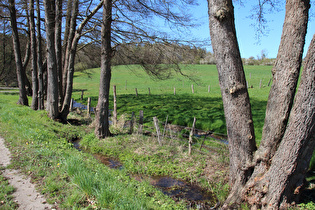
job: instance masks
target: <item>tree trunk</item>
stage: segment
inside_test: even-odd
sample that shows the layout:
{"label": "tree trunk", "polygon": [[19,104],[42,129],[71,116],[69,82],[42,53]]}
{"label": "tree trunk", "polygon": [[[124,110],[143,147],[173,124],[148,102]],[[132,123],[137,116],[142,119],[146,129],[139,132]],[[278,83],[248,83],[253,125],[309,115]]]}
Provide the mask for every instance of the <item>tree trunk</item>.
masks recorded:
{"label": "tree trunk", "polygon": [[62,4],[63,0],[56,0],[56,5],[55,32],[55,40],[56,60],[56,65],[58,77],[59,102],[60,110],[62,105],[64,94],[63,96],[62,85],[62,42],[61,38],[62,28]]}
{"label": "tree trunk", "polygon": [[69,44],[67,40],[68,40],[68,38],[70,30],[71,16],[73,3],[72,3],[73,1],[72,0],[68,0],[67,3],[67,9],[65,25],[64,34],[63,51],[62,55],[63,65],[63,70],[65,69],[65,65],[64,63],[66,59],[65,58],[65,54],[66,54],[65,52],[68,44]]}
{"label": "tree trunk", "polygon": [[21,54],[19,36],[18,38],[18,33],[16,17],[15,0],[9,0],[9,1],[10,21],[12,30],[13,44],[15,57],[16,67],[17,76],[19,89],[19,99],[17,103],[19,104],[28,106],[28,101],[27,94],[25,86],[25,77],[22,77],[25,75],[25,71],[23,67],[22,59]]}
{"label": "tree trunk", "polygon": [[43,110],[44,108],[44,91],[43,74],[42,55],[42,47],[41,40],[42,42],[41,32],[41,28],[40,17],[41,19],[40,12],[40,7],[39,0],[36,0],[37,12],[37,20],[36,24],[37,32],[37,58],[38,76],[37,74],[38,80],[38,108],[39,110]]}
{"label": "tree trunk", "polygon": [[6,45],[7,47],[6,38],[6,22],[3,18],[2,20],[3,26],[3,30],[2,35],[3,33],[2,40],[2,53],[3,51],[2,57],[3,55],[2,60],[3,58],[2,63],[2,68],[0,73],[1,77],[0,80],[2,80],[6,77],[2,75],[5,75],[6,69]]}
{"label": "tree trunk", "polygon": [[37,68],[37,60],[36,41],[35,29],[34,12],[34,0],[29,0],[29,7],[30,13],[29,17],[30,29],[30,39],[31,45],[32,65],[32,102],[31,107],[33,110],[37,110],[38,108],[38,87]]}
{"label": "tree trunk", "polygon": [[72,48],[72,44],[75,36],[76,28],[77,22],[76,24],[78,13],[78,7],[79,1],[77,0],[75,0],[71,2],[73,2],[71,14],[70,24],[69,26],[67,25],[69,32],[67,38],[67,42],[65,50],[64,60],[63,71],[62,81],[63,87],[63,95],[65,95],[66,94],[68,70],[69,66],[69,60]]}
{"label": "tree trunk", "polygon": [[269,95],[261,143],[259,148],[255,155],[256,161],[264,161],[264,164],[268,164],[269,159],[271,159],[275,153],[280,142],[285,132],[294,97],[302,61],[303,50],[304,46],[308,20],[308,11],[310,7],[310,0],[286,0],[286,13],[281,40],[275,65],[272,70],[273,76],[273,83]]}
{"label": "tree trunk", "polygon": [[[313,38],[305,63],[300,86],[296,95],[294,104],[291,111],[300,70],[308,18],[309,0],[288,0],[286,4],[286,15],[281,42],[276,63],[273,69],[273,82],[268,101],[265,123],[261,145],[253,157],[255,150],[255,142],[245,134],[252,130],[250,108],[247,91],[243,90],[245,83],[235,32],[233,8],[231,0],[223,1],[209,0],[209,11],[210,31],[213,49],[216,57],[220,83],[224,106],[229,141],[230,159],[230,175],[237,178],[231,178],[232,188],[223,208],[233,208],[245,201],[255,208],[270,209],[287,208],[302,185],[315,145],[315,44],[315,38]],[[238,152],[240,156],[234,154]]]}
{"label": "tree trunk", "polygon": [[112,56],[111,39],[111,34],[112,12],[112,0],[104,0],[103,7],[103,16],[102,33],[101,31],[102,39],[101,65],[100,85],[98,103],[96,109],[96,114],[95,118],[96,124],[95,133],[98,138],[104,138],[110,136],[111,134],[109,130],[109,97],[111,74],[111,60]]}
{"label": "tree trunk", "polygon": [[55,41],[55,1],[53,0],[44,0],[45,14],[46,35],[47,43],[47,71],[48,75],[47,88],[47,106],[48,114],[50,118],[55,120],[59,117],[58,104],[58,77],[56,64]]}
{"label": "tree trunk", "polygon": [[222,0],[224,1],[209,0],[209,22],[212,47],[216,58],[222,97],[223,101],[229,143],[230,159],[230,184],[233,186],[232,191],[238,192],[241,186],[245,184],[252,172],[252,167],[251,165],[254,152],[256,148],[254,131],[250,104],[246,84],[245,76],[236,36],[234,20],[234,9],[232,4],[232,0]]}
{"label": "tree trunk", "polygon": [[292,110],[290,114],[290,119],[286,130],[282,140],[271,162],[270,169],[265,173],[252,178],[248,183],[243,194],[244,200],[250,204],[259,208],[268,209],[288,208],[288,203],[292,202],[304,183],[305,175],[308,169],[311,157],[315,147],[315,35],[314,35],[309,48],[305,61],[300,85],[297,92]]}
{"label": "tree trunk", "polygon": [[[70,45],[70,51],[66,54],[70,54],[68,56],[68,61],[65,63],[68,65],[66,73],[67,73],[65,87],[65,94],[63,103],[62,107],[61,116],[62,120],[66,121],[67,120],[67,116],[69,113],[69,109],[72,96],[73,82],[74,69],[76,52],[77,52],[77,47],[79,40],[80,39],[82,35],[82,31],[84,27],[97,11],[103,6],[102,0],[95,8],[81,23],[76,31],[71,43],[71,46],[69,42],[68,45]],[[77,8],[78,3],[76,0],[75,7],[73,8]],[[78,12],[78,10],[76,9],[74,10]],[[74,23],[73,27],[76,25]],[[76,28],[72,29],[70,30],[76,30],[74,29]]]}

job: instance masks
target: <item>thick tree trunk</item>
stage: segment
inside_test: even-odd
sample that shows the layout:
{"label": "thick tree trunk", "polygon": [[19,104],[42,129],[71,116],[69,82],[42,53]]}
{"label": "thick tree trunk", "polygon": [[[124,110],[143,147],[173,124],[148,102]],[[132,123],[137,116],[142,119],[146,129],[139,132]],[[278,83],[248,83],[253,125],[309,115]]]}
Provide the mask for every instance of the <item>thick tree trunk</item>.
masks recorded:
{"label": "thick tree trunk", "polygon": [[269,209],[288,208],[287,204],[293,201],[303,184],[315,146],[315,35],[314,35],[309,48],[305,61],[300,85],[297,92],[292,110],[290,114],[290,119],[288,125],[282,140],[271,162],[270,169],[264,174],[252,178],[246,186],[243,198],[252,205],[264,209]]}
{"label": "thick tree trunk", "polygon": [[[208,0],[209,6],[210,31],[212,44],[217,61],[217,66],[219,73],[219,78],[223,100],[229,141],[230,159],[230,175],[237,178],[231,178],[232,189],[225,203],[223,208],[231,208],[243,201],[247,202],[256,208],[271,209],[286,208],[302,185],[315,144],[315,60],[315,42],[313,38],[305,63],[305,67],[292,111],[291,110],[301,65],[303,50],[308,19],[309,0],[288,0],[286,4],[286,15],[278,57],[273,72],[274,79],[268,102],[265,124],[261,146],[254,156],[255,148],[255,142],[246,136],[246,128],[252,123],[251,118],[243,118],[250,115],[250,108],[247,91],[243,91],[244,81],[239,54],[235,32],[232,0],[221,1],[215,0]],[[235,154],[240,153],[243,158]]]}
{"label": "thick tree trunk", "polygon": [[37,68],[37,60],[36,41],[35,29],[34,12],[34,0],[29,0],[29,9],[30,14],[29,18],[30,28],[30,39],[31,45],[32,65],[32,102],[31,107],[33,110],[37,110],[38,108],[38,87]]}
{"label": "thick tree trunk", "polygon": [[53,0],[46,0],[44,1],[45,11],[45,22],[46,28],[47,50],[47,71],[48,75],[47,88],[47,108],[48,114],[50,118],[55,120],[59,117],[58,102],[58,77],[56,64],[55,41],[55,1]]}
{"label": "thick tree trunk", "polygon": [[41,42],[42,42],[41,32],[41,28],[40,17],[41,19],[40,12],[40,7],[39,0],[36,0],[36,4],[37,8],[36,7],[37,15],[37,20],[36,24],[37,32],[37,58],[38,76],[37,74],[38,80],[38,108],[39,110],[43,110],[44,108],[44,89],[43,74],[42,55],[42,46]]}
{"label": "thick tree trunk", "polygon": [[216,57],[219,79],[223,101],[229,143],[230,159],[230,183],[234,192],[237,193],[246,182],[252,173],[252,164],[253,154],[256,149],[254,131],[250,104],[246,84],[245,76],[236,36],[234,20],[234,9],[232,4],[232,0],[224,0],[220,1],[214,0],[208,0],[209,6],[209,21],[211,40],[214,53]]}
{"label": "thick tree trunk", "polygon": [[101,31],[102,37],[102,43],[101,62],[101,66],[100,85],[98,103],[96,109],[96,114],[95,118],[96,124],[95,133],[98,138],[104,138],[111,135],[109,128],[109,93],[110,89],[111,71],[111,60],[112,56],[111,39],[111,34],[112,12],[112,0],[105,0],[103,8],[103,16],[102,33]]}
{"label": "thick tree trunk", "polygon": [[304,46],[308,20],[308,13],[310,6],[310,0],[286,0],[286,12],[281,41],[275,65],[272,71],[273,75],[273,83],[269,95],[261,143],[259,148],[255,155],[256,161],[264,161],[264,164],[268,165],[268,161],[273,157],[282,138],[285,132],[295,93],[297,84],[302,61],[303,50]]}
{"label": "thick tree trunk", "polygon": [[25,86],[25,77],[22,77],[25,75],[25,71],[23,67],[22,59],[21,54],[19,36],[18,38],[18,33],[16,17],[15,1],[13,0],[9,0],[10,20],[12,30],[13,42],[14,52],[15,56],[16,68],[18,82],[19,90],[19,99],[17,103],[19,104],[28,106],[28,101],[27,94]]}

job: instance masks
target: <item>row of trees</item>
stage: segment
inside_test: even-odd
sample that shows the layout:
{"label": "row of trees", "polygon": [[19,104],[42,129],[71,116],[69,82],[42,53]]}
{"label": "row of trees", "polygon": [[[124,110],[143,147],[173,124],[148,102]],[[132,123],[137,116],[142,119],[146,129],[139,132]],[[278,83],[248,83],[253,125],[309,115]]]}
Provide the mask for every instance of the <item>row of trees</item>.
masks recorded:
{"label": "row of trees", "polygon": [[[231,190],[223,208],[230,208],[244,201],[257,208],[268,209],[285,208],[295,197],[302,185],[315,144],[315,36],[311,42],[304,65],[300,86],[296,93],[296,89],[302,62],[303,47],[305,42],[310,4],[310,0],[286,0],[286,14],[279,52],[273,70],[273,83],[268,101],[265,123],[261,142],[258,148],[256,144],[250,103],[234,25],[234,9],[232,0],[208,0],[209,10],[210,34],[220,82],[229,141],[230,159],[230,178]],[[165,20],[173,26],[186,26],[190,19],[182,11],[195,2],[182,0],[165,1],[127,0],[123,1],[103,0],[99,2],[72,0],[44,0],[43,4],[38,0],[19,1],[22,13],[17,14],[14,0],[9,0],[8,6],[2,2],[2,6],[6,8],[10,18],[20,95],[19,104],[28,105],[25,87],[25,76],[18,30],[22,22],[29,30],[31,55],[33,99],[32,108],[42,108],[43,100],[43,65],[47,63],[47,108],[49,116],[53,119],[66,120],[71,96],[75,57],[80,39],[92,41],[101,39],[101,69],[100,88],[95,120],[95,135],[101,139],[110,135],[108,120],[109,89],[110,87],[112,59],[115,53],[120,54],[124,58],[135,54],[150,75],[161,78],[167,78],[171,66],[177,72],[181,72],[173,62],[184,55],[171,53],[176,41],[173,37],[167,36],[154,28],[157,18]],[[259,1],[258,19],[264,22],[262,10],[267,5],[275,6],[273,0]],[[47,51],[47,61],[42,56],[42,34],[44,38]],[[140,48],[154,57],[149,58],[136,51]],[[42,14],[44,10],[45,31],[41,26]],[[132,52],[126,56],[120,49],[127,49]],[[160,61],[171,64],[161,66]],[[103,14],[96,12],[103,7]],[[96,29],[101,29],[101,33],[94,33]],[[168,55],[163,57],[162,52]],[[85,7],[84,11],[78,10]]]}
{"label": "row of trees", "polygon": [[[104,16],[99,11],[103,6],[103,14],[105,10],[105,1],[69,0],[39,1],[31,0],[23,0],[19,1],[12,0],[8,1],[1,1],[0,5],[3,9],[0,16],[3,21],[10,21],[11,26],[9,31],[4,30],[3,37],[12,36],[15,62],[17,79],[20,91],[19,104],[28,105],[27,88],[31,86],[32,94],[32,109],[44,109],[44,98],[47,97],[47,110],[52,119],[66,121],[72,92],[73,77],[76,54],[81,58],[85,58],[87,54],[83,53],[77,54],[77,51],[89,50],[88,56],[101,57],[104,53],[101,47],[105,44],[99,42],[104,33],[101,29],[104,25]],[[154,60],[156,50],[161,52],[173,45],[168,41],[177,42],[169,36],[169,37],[157,30],[153,30],[153,25],[149,24],[154,18],[163,19],[179,28],[188,24],[190,20],[188,15],[177,13],[182,8],[188,4],[194,4],[194,2],[177,1],[161,2],[157,4],[151,2],[131,0],[122,2],[118,1],[110,2],[115,14],[110,16],[112,33],[109,45],[116,51],[111,50],[108,56],[111,60],[116,52],[116,63],[120,64],[124,57],[129,57],[127,63],[136,62],[142,64],[148,72],[154,71],[152,75],[163,75],[159,72],[154,70],[150,65],[156,65],[167,60],[167,55],[162,59]],[[3,70],[8,71],[8,56],[6,45],[3,52]],[[149,50],[152,57],[139,55],[147,52],[148,46],[154,46],[154,50]],[[28,62],[31,73],[31,84],[27,78],[26,69]],[[133,49],[130,53],[130,45],[143,51],[138,53]],[[173,64],[184,58],[168,61]],[[94,61],[91,65],[96,65]]]}
{"label": "row of trees", "polygon": [[[98,105],[96,110],[95,127],[95,132],[98,137],[102,138],[110,135],[108,121],[108,102],[112,60],[114,54],[128,56],[129,61],[137,60],[151,76],[163,79],[170,77],[170,66],[177,72],[182,73],[176,64],[184,59],[179,56],[185,56],[192,60],[191,56],[184,55],[178,51],[179,42],[172,35],[164,33],[153,24],[158,20],[162,20],[173,26],[173,29],[184,27],[191,23],[188,15],[182,12],[187,5],[193,5],[194,1],[175,0],[166,2],[162,0],[157,2],[133,0],[127,1],[115,1],[59,0],[47,1],[23,0],[19,1],[11,0],[7,3],[1,2],[4,9],[3,18],[10,18],[14,50],[18,85],[20,92],[18,104],[28,105],[26,86],[26,72],[23,63],[19,32],[23,29],[29,38],[32,79],[32,106],[34,110],[44,108],[44,95],[46,91],[47,103],[46,108],[50,117],[55,120],[66,121],[68,116],[73,83],[74,66],[78,48],[86,48],[91,44],[101,41],[100,45],[101,63],[101,78]],[[176,49],[177,56],[157,56],[168,50],[167,55],[171,55],[173,49]],[[180,48],[193,52],[197,51],[197,55],[203,52],[199,50],[181,46]],[[47,68],[47,83],[43,74]],[[158,65],[166,61],[169,65]],[[103,7],[103,14],[97,12]],[[46,53],[43,53],[43,48],[46,48]],[[141,53],[136,51],[141,48]],[[86,8],[82,11],[78,8]],[[125,53],[131,49],[131,53]]]}

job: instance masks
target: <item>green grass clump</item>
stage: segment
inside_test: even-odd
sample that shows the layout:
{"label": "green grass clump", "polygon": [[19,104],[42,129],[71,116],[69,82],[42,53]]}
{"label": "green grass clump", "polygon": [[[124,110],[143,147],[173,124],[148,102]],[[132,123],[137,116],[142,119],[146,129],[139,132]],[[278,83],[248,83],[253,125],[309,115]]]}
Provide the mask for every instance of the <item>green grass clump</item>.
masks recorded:
{"label": "green grass clump", "polygon": [[[100,166],[95,159],[88,162],[84,161],[81,157],[72,157],[64,161],[67,167],[67,171],[72,179],[78,186],[78,187],[88,195],[93,195],[94,200],[93,203],[94,206],[102,209],[104,208],[115,209],[165,209],[174,207],[178,209],[185,208],[180,206],[175,207],[175,203],[171,200],[165,199],[165,196],[148,184],[139,182],[130,178],[124,171],[112,170],[105,166]],[[149,194],[154,196],[150,197]]]}

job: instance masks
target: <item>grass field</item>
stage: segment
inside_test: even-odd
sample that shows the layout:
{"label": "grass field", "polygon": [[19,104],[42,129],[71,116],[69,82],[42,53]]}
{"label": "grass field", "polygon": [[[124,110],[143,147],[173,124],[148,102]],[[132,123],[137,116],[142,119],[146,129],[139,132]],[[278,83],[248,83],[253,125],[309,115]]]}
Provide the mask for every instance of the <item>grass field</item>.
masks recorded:
{"label": "grass field", "polygon": [[[168,114],[170,122],[178,125],[189,126],[192,124],[194,116],[197,118],[196,127],[200,129],[213,131],[219,133],[226,133],[222,101],[217,72],[215,65],[194,65],[182,66],[182,72],[188,76],[174,75],[172,79],[160,81],[151,79],[138,65],[132,66],[115,66],[112,70],[112,74],[111,87],[116,84],[117,96],[118,115],[124,114],[139,113],[140,109],[144,111],[144,115],[147,122],[152,121],[152,116],[156,116],[163,122]],[[251,100],[256,136],[258,141],[260,140],[263,126],[266,105],[270,88],[268,84],[271,77],[271,66],[245,66],[245,72],[249,88],[249,93]],[[73,95],[74,99],[80,101],[81,90],[85,89],[83,103],[86,103],[87,97],[91,97],[92,101],[92,106],[96,107],[99,88],[99,69],[90,69],[76,74],[75,73],[74,84],[74,91]],[[136,97],[135,88],[137,87],[138,97]],[[176,94],[174,97],[174,88],[176,88]],[[110,110],[114,106],[110,103]],[[192,84],[194,89],[194,93],[192,93]],[[210,93],[208,91],[210,85]]]}
{"label": "grass field", "polygon": [[[48,118],[46,111],[34,111],[29,107],[15,105],[19,95],[1,93],[0,102],[0,134],[5,140],[13,155],[12,165],[8,167],[20,169],[25,174],[31,177],[41,193],[45,195],[49,203],[56,204],[61,209],[187,209],[187,203],[182,200],[173,200],[151,185],[147,181],[139,182],[130,175],[149,176],[161,175],[196,184],[214,195],[209,204],[212,208],[217,202],[222,202],[226,199],[229,190],[228,179],[229,158],[227,145],[215,140],[207,140],[201,149],[202,139],[193,138],[192,155],[188,155],[188,144],[186,139],[165,138],[162,145],[158,144],[157,140],[154,136],[138,135],[136,132],[130,136],[127,129],[123,127],[125,114],[129,115],[143,109],[148,122],[155,114],[162,121],[168,114],[174,123],[183,124],[191,124],[192,118],[196,115],[199,127],[219,132],[225,132],[223,108],[215,66],[188,66],[183,69],[184,73],[193,75],[198,82],[194,83],[183,76],[165,81],[153,81],[136,66],[129,67],[123,66],[114,67],[112,85],[117,84],[119,120],[118,126],[109,128],[115,136],[100,140],[95,137],[90,121],[83,112],[81,116],[73,112],[69,114],[70,123],[66,124],[55,122]],[[254,85],[249,90],[258,140],[264,120],[265,108],[269,90],[268,84],[271,74],[271,67],[257,66],[246,66],[245,71],[249,82],[249,86]],[[90,96],[95,107],[97,101],[99,78],[99,69],[92,69],[82,73],[76,73],[74,98],[79,101],[81,89],[86,89],[83,102]],[[0,209],[13,209],[16,205],[11,195],[13,190],[2,176],[0,167]],[[120,170],[110,169],[94,158],[92,154],[96,154],[118,159],[123,166]],[[69,141],[81,139],[81,147],[85,152],[78,152]],[[305,203],[299,205],[299,209],[314,209],[314,203],[305,199]],[[195,94],[191,94],[191,84],[194,84]],[[139,97],[135,96],[134,88],[138,88]],[[177,91],[175,97],[172,91],[175,85]],[[313,182],[314,177],[308,177],[308,182]],[[262,78],[262,88],[259,88],[259,83]],[[208,94],[208,83],[212,86]],[[310,166],[314,167],[314,157]],[[148,86],[151,90],[151,95],[148,94]],[[74,124],[70,122],[81,122]]]}

